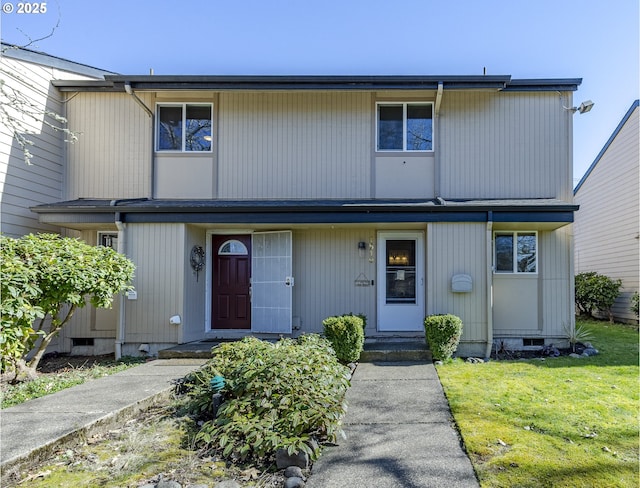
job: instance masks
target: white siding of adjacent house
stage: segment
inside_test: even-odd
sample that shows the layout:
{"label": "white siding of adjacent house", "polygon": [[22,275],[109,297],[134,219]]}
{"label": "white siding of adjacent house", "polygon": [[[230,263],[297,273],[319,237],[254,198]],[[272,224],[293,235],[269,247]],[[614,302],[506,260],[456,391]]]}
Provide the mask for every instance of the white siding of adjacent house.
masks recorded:
{"label": "white siding of adjacent house", "polygon": [[640,254],[639,249],[640,219],[640,175],[639,114],[637,106],[576,193],[574,202],[580,205],[580,209],[577,213],[574,226],[575,240],[575,273],[594,271],[614,279],[621,279],[623,283],[621,295],[614,305],[613,312],[616,319],[632,321],[637,320],[629,309],[631,295],[640,288]]}
{"label": "white siding of adjacent house", "polygon": [[436,193],[445,198],[557,198],[572,201],[571,111],[563,109],[563,104],[571,104],[571,96],[561,97],[557,92],[533,93],[453,92],[444,91],[436,137],[439,150],[436,159],[437,168]]}
{"label": "white siding of adjacent house", "polygon": [[[0,127],[0,187],[2,231],[5,235],[16,237],[33,232],[58,232],[58,228],[50,225],[40,224],[36,215],[30,211],[28,207],[60,200],[62,193],[64,144],[62,134],[47,126],[43,121],[43,117],[26,117],[12,107],[13,103],[2,102],[13,117],[22,121],[27,128],[25,136],[34,143],[28,150],[33,154],[32,165],[26,165],[23,151],[7,126]],[[0,67],[6,91],[17,91],[31,103],[59,114],[64,114],[64,106],[60,100],[60,95],[50,84],[51,80],[60,76],[60,71],[41,65],[0,56]],[[62,76],[68,78],[73,75],[65,72]]]}
{"label": "white siding of adjacent house", "polygon": [[[135,101],[132,96],[125,94],[103,93],[83,93],[70,94],[67,106],[70,128],[80,133],[79,140],[68,148],[67,188],[64,199],[89,198],[123,199],[130,198],[151,197],[152,133],[152,119]],[[143,93],[138,96],[144,100],[148,107],[152,107],[152,95]]]}
{"label": "white siding of adjacent house", "polygon": [[292,93],[220,93],[218,108],[219,125],[218,144],[218,198],[254,198],[258,199],[281,198],[367,198],[371,196],[372,106],[371,95],[366,93],[322,92],[296,92]]}

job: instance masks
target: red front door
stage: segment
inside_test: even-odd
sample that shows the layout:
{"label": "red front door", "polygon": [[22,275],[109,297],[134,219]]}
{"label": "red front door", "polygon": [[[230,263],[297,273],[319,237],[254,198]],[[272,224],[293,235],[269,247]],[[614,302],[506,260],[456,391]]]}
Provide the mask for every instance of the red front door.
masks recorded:
{"label": "red front door", "polygon": [[251,329],[251,305],[250,294],[251,258],[250,253],[251,235],[214,235],[212,239],[213,261],[212,319],[212,329]]}

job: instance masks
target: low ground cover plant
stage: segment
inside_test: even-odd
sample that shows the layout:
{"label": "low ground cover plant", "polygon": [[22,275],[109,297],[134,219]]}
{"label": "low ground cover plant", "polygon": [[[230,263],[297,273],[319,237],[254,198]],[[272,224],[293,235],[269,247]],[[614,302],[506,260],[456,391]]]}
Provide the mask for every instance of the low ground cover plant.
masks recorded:
{"label": "low ground cover plant", "polygon": [[[339,363],[328,340],[317,335],[312,334],[293,339],[285,339],[272,343],[249,337],[237,342],[221,344],[213,349],[213,357],[202,369],[186,377],[183,387],[191,399],[187,408],[202,425],[195,435],[195,445],[215,452],[230,460],[264,463],[272,459],[277,449],[285,449],[290,453],[305,451],[313,460],[318,457],[320,443],[325,441],[334,442],[341,433],[341,419],[346,411],[345,394],[349,384],[349,369]],[[220,382],[216,375],[225,378],[221,391],[224,400],[214,417],[213,393],[219,389]],[[212,389],[212,379],[217,387]]]}
{"label": "low ground cover plant", "polygon": [[592,335],[592,343],[601,353],[587,358],[562,357],[542,360],[512,361],[492,361],[488,363],[472,364],[457,359],[436,367],[462,438],[483,487],[517,486],[522,487],[639,487],[638,439],[640,434],[637,419],[639,397],[638,382],[638,327],[588,320],[577,324]]}
{"label": "low ground cover plant", "polygon": [[357,315],[350,314],[346,315],[329,317],[323,320],[323,327],[324,335],[331,343],[337,357],[341,362],[345,364],[359,360],[364,344],[364,330],[365,324],[362,315]]}

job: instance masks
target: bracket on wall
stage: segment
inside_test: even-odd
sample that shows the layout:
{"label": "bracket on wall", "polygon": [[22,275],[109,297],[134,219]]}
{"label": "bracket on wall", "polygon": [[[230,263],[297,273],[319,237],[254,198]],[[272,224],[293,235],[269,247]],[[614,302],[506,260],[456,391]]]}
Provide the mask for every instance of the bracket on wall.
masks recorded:
{"label": "bracket on wall", "polygon": [[196,275],[196,280],[198,281],[199,274],[200,270],[204,267],[205,263],[205,251],[202,246],[194,245],[191,250],[190,255],[190,264]]}

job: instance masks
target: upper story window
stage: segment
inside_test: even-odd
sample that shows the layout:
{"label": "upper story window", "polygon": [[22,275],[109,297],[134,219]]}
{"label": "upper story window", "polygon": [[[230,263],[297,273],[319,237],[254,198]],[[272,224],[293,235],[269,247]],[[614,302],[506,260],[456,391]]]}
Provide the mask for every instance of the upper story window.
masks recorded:
{"label": "upper story window", "polygon": [[382,102],[376,104],[377,110],[376,130],[377,138],[377,151],[433,151],[433,104],[429,102]]}
{"label": "upper story window", "polygon": [[494,236],[495,262],[495,271],[499,273],[537,273],[537,232],[496,232]]}
{"label": "upper story window", "polygon": [[177,104],[173,103],[157,105],[157,151],[210,152],[212,148],[212,104]]}

